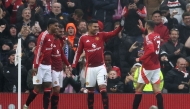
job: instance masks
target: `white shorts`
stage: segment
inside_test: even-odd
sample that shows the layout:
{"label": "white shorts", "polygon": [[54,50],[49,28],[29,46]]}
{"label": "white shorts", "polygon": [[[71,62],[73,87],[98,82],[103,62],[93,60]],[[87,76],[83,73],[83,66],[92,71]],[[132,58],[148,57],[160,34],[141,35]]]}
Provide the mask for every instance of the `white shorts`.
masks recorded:
{"label": "white shorts", "polygon": [[63,79],[63,71],[60,71],[58,72],[54,70],[52,70],[52,75],[51,73],[52,77],[52,86],[54,87],[58,86],[62,87]]}
{"label": "white shorts", "polygon": [[51,65],[46,65],[40,64],[38,68],[38,70],[37,75],[33,76],[33,84],[42,84],[44,82],[52,82],[51,71]]}
{"label": "white shorts", "polygon": [[104,65],[100,65],[102,66],[94,67],[87,67],[86,70],[86,87],[95,87],[96,83],[97,80],[98,85],[107,85],[107,73],[106,69]]}
{"label": "white shorts", "polygon": [[152,84],[159,84],[160,82],[160,68],[153,70],[146,70],[143,68],[142,68],[139,74],[138,79],[138,83],[142,83],[147,84],[150,82]]}

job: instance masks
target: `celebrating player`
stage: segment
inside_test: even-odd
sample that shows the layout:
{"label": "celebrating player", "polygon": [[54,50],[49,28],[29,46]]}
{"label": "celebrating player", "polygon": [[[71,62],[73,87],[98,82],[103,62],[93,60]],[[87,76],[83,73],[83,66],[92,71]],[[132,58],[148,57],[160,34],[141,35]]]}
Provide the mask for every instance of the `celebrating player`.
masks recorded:
{"label": "celebrating player", "polygon": [[145,25],[146,32],[149,34],[144,37],[144,55],[141,57],[136,59],[137,62],[141,61],[142,63],[142,68],[141,73],[140,73],[138,78],[136,90],[135,97],[133,103],[133,109],[138,109],[139,105],[141,101],[143,88],[146,87],[144,86],[150,82],[152,83],[153,90],[155,94],[157,100],[157,104],[159,109],[164,109],[163,104],[163,99],[160,90],[160,64],[159,60],[160,42],[160,35],[154,32],[154,27],[155,25],[153,21],[147,21]]}
{"label": "celebrating player", "polygon": [[61,28],[59,28],[57,32],[54,36],[55,36],[53,47],[52,54],[51,53],[52,67],[52,81],[53,89],[52,91],[53,93],[51,97],[51,109],[57,109],[59,98],[60,87],[62,87],[63,77],[63,66],[62,62],[64,62],[70,69],[71,71],[71,66],[66,57],[65,56],[65,55],[62,48],[63,48],[63,40],[60,38],[62,38],[61,34],[63,34],[59,31],[61,31]]}
{"label": "celebrating player", "polygon": [[51,70],[51,56],[53,45],[54,40],[54,36],[53,36],[56,32],[58,28],[58,21],[55,19],[50,19],[48,22],[48,26],[46,31],[42,32],[38,38],[37,43],[37,45],[35,51],[35,55],[33,63],[33,79],[34,89],[29,95],[25,105],[24,104],[23,109],[28,109],[28,107],[30,104],[35,98],[39,92],[42,84],[43,83],[44,90],[43,101],[43,107],[44,109],[48,109],[48,106],[50,97],[51,85],[52,81]]}
{"label": "celebrating player", "polygon": [[98,32],[99,30],[98,22],[97,20],[93,20],[89,21],[88,26],[88,34],[83,35],[79,40],[79,44],[74,58],[72,66],[73,68],[73,74],[74,72],[80,56],[82,54],[83,50],[84,49],[86,57],[86,73],[85,71],[86,79],[86,86],[88,90],[88,107],[89,109],[93,109],[94,97],[94,88],[96,84],[96,80],[97,81],[101,95],[102,95],[102,100],[104,109],[108,109],[108,98],[106,89],[107,81],[107,72],[104,64],[103,54],[104,46],[104,42],[110,38],[117,35],[121,30],[124,24],[124,22],[122,18],[121,24],[118,28],[111,32]]}

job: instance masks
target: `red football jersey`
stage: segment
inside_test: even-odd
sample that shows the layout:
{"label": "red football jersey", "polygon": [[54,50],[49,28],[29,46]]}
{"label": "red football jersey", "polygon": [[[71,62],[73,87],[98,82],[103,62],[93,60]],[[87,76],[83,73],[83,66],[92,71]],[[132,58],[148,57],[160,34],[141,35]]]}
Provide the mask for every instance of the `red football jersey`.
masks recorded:
{"label": "red football jersey", "polygon": [[65,56],[65,55],[62,48],[63,48],[63,39],[62,41],[59,39],[54,39],[54,42],[51,56],[52,64],[52,70],[58,71],[62,71],[63,69],[63,67],[62,62],[64,62],[68,67],[70,65],[66,57]]}
{"label": "red football jersey", "polygon": [[151,33],[146,36],[145,35],[144,42],[144,55],[138,59],[143,62],[142,63],[143,68],[145,68],[147,70],[153,70],[159,68],[160,68],[159,56],[160,46],[160,35],[154,32]]}
{"label": "red football jersey", "polygon": [[112,37],[117,35],[121,30],[123,28],[119,27],[113,31],[109,32],[100,32],[93,36],[91,36],[87,34],[84,35],[80,37],[78,47],[74,58],[72,67],[74,67],[75,68],[78,62],[79,58],[83,51],[83,48],[85,52],[86,62],[87,66],[92,67],[96,67],[104,64],[104,55],[103,57],[104,49],[104,42],[108,39]]}
{"label": "red football jersey", "polygon": [[51,54],[54,40],[54,36],[51,34],[49,34],[47,30],[43,32],[42,32],[38,38],[36,48],[34,53],[35,55],[33,63],[33,66],[34,68],[38,68],[39,64],[50,65],[51,65]]}

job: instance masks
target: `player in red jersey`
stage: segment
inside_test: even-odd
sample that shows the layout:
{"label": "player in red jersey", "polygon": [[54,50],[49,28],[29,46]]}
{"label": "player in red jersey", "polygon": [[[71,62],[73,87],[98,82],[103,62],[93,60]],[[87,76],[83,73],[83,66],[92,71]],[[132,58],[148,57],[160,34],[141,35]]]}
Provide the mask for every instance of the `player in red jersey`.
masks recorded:
{"label": "player in red jersey", "polygon": [[163,104],[163,100],[160,89],[160,64],[159,60],[160,42],[160,35],[154,32],[154,27],[155,25],[153,21],[147,21],[145,25],[145,29],[146,29],[148,36],[147,34],[144,38],[144,55],[141,57],[136,59],[137,62],[141,61],[142,63],[142,69],[140,74],[139,75],[137,83],[136,91],[134,100],[133,105],[133,109],[138,109],[139,105],[141,101],[142,96],[142,92],[146,84],[147,84],[150,82],[151,82],[153,89],[154,92],[157,100],[157,104],[159,109],[164,109]]}
{"label": "player in red jersey", "polygon": [[101,95],[102,95],[102,100],[104,109],[108,109],[108,98],[106,89],[107,81],[107,73],[104,61],[104,54],[103,56],[104,50],[104,42],[110,38],[117,35],[122,29],[124,22],[122,18],[121,24],[118,28],[113,31],[109,32],[98,32],[99,30],[98,20],[93,20],[89,21],[88,26],[88,33],[80,37],[78,47],[76,52],[75,55],[72,66],[73,68],[73,71],[75,71],[74,68],[75,69],[78,62],[79,58],[83,51],[84,50],[85,51],[86,59],[86,69],[85,73],[86,77],[86,86],[88,90],[88,107],[89,109],[93,109],[94,97],[94,88],[96,84],[96,80],[97,81]]}
{"label": "player in red jersey", "polygon": [[43,107],[44,109],[48,109],[48,107],[50,96],[52,79],[51,74],[51,56],[53,45],[54,40],[54,36],[53,36],[56,32],[58,28],[58,21],[55,19],[50,19],[48,22],[48,28],[46,31],[42,32],[38,38],[36,47],[35,51],[35,55],[33,63],[33,79],[34,89],[29,95],[25,105],[24,105],[23,109],[28,109],[29,104],[33,101],[39,92],[41,87],[42,87],[42,82],[43,84],[44,89],[43,102]]}
{"label": "player in red jersey", "polygon": [[63,48],[64,45],[63,40],[61,35],[62,33],[61,28],[59,28],[57,32],[54,36],[55,36],[53,47],[52,54],[51,53],[52,67],[52,83],[53,89],[52,91],[53,93],[51,97],[51,109],[55,109],[59,108],[56,106],[58,106],[59,98],[60,87],[62,87],[63,77],[63,66],[62,62],[63,62],[67,65],[65,66],[70,68],[71,71],[71,66],[66,57],[62,48]]}

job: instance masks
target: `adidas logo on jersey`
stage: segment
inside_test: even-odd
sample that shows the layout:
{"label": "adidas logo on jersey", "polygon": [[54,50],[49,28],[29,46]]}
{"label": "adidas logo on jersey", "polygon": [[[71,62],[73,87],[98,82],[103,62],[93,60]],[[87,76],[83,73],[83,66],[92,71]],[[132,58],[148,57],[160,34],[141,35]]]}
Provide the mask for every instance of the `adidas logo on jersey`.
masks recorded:
{"label": "adidas logo on jersey", "polygon": [[87,40],[86,43],[91,41]]}

